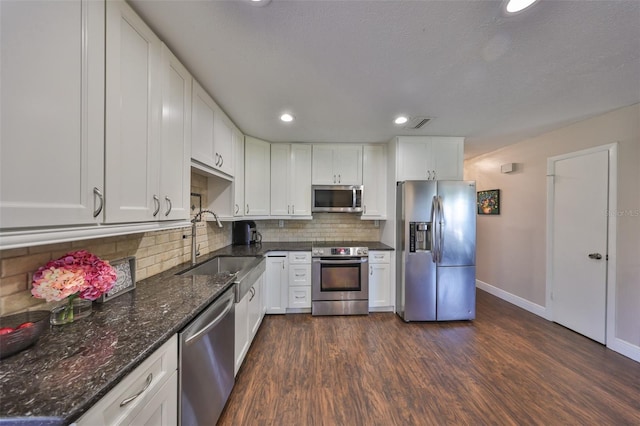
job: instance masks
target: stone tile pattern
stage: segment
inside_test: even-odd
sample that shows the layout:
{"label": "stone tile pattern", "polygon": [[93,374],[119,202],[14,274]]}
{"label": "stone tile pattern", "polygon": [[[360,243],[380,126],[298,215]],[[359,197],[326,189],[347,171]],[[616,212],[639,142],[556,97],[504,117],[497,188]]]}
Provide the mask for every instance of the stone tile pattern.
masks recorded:
{"label": "stone tile pattern", "polygon": [[266,242],[325,241],[380,241],[380,227],[375,225],[374,221],[360,220],[360,215],[344,213],[314,213],[313,220],[285,220],[283,229],[278,227],[278,220],[256,221],[257,230],[262,234],[262,240]]}

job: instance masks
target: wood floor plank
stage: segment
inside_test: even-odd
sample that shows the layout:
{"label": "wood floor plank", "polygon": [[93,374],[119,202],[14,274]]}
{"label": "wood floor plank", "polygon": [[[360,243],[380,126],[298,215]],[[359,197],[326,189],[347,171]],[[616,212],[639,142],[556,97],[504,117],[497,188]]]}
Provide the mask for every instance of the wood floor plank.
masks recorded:
{"label": "wood floor plank", "polygon": [[607,349],[603,346],[556,324],[547,321],[478,289],[476,320],[444,323],[405,323],[394,314],[375,313],[365,316],[312,317],[306,314],[266,316],[236,379],[236,384],[218,425],[568,425],[640,425],[640,364]]}

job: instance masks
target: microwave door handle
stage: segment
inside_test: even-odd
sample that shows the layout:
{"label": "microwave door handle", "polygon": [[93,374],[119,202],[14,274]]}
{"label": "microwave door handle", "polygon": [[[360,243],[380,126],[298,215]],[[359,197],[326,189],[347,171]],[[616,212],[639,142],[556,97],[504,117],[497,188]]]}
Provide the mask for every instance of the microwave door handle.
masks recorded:
{"label": "microwave door handle", "polygon": [[356,189],[355,186],[352,190],[352,207],[354,208],[358,207],[356,205]]}

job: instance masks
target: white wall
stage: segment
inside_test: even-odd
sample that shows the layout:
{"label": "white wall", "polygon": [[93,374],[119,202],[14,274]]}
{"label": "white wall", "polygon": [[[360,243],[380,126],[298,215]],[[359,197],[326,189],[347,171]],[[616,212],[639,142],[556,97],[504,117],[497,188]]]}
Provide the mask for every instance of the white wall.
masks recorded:
{"label": "white wall", "polygon": [[[546,162],[549,157],[611,143],[618,142],[618,205],[610,208],[617,213],[617,305],[616,337],[640,348],[640,103],[588,119],[574,124],[469,160],[465,161],[465,179],[476,180],[478,190],[501,189],[501,214],[497,216],[478,216],[477,229],[477,279],[536,305],[545,306],[545,273],[546,193]],[[500,173],[500,164],[517,163],[515,172],[507,174]]]}

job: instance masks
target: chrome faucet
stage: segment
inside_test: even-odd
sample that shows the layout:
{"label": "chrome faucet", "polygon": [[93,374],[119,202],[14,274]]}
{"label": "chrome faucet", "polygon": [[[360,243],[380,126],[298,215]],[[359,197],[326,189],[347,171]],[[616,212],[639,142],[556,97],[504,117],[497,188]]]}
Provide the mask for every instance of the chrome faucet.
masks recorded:
{"label": "chrome faucet", "polygon": [[196,259],[197,255],[196,250],[196,225],[201,219],[204,214],[207,213],[211,214],[215,219],[218,227],[221,228],[223,227],[217,215],[213,211],[204,209],[206,210],[200,210],[194,217],[191,221],[192,225],[192,229],[191,236],[192,239],[191,244],[191,264],[194,265],[196,264]]}

